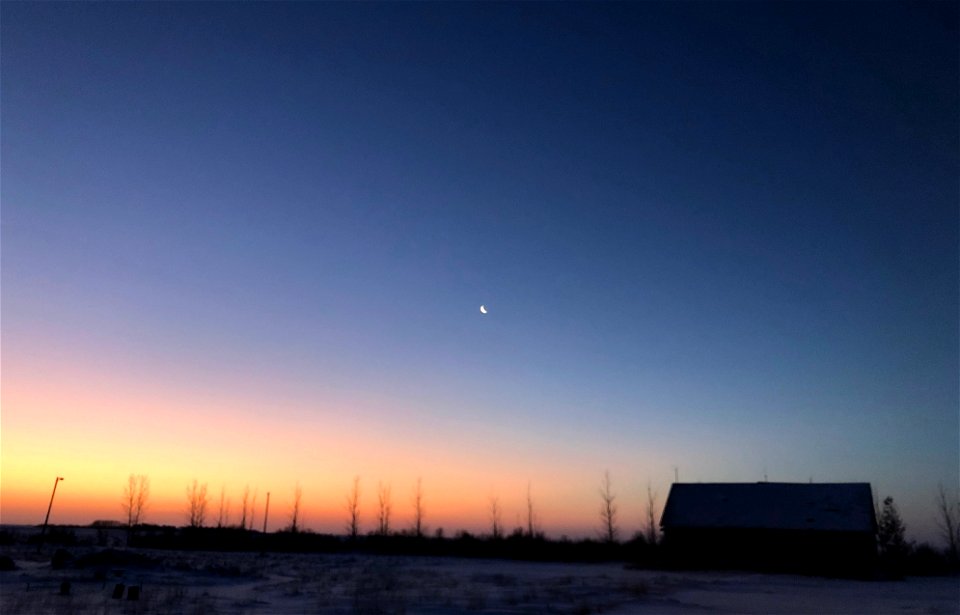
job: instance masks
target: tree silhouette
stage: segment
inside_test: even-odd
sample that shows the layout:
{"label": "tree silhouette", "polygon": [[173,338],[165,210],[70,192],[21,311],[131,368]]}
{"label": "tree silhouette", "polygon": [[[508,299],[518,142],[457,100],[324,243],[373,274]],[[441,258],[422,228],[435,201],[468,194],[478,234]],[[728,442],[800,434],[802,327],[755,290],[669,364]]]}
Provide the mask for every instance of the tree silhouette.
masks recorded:
{"label": "tree silhouette", "polygon": [[294,498],[291,511],[291,516],[290,531],[296,534],[299,530],[299,524],[298,526],[302,495],[302,488],[298,482],[294,491]]}
{"label": "tree silhouette", "polygon": [[893,572],[900,573],[909,548],[905,538],[905,526],[892,497],[888,497],[884,499],[878,523],[878,545],[881,556],[891,568]]}
{"label": "tree silhouette", "polygon": [[208,502],[207,499],[207,484],[198,485],[198,481],[194,479],[191,485],[186,488],[186,492],[188,504],[188,525],[195,528],[202,527],[205,519]]}
{"label": "tree silhouette", "polygon": [[226,527],[229,523],[229,516],[230,500],[226,496],[225,485],[222,485],[220,494],[218,511],[217,526],[219,528]]}
{"label": "tree silhouette", "polygon": [[242,500],[241,515],[239,526],[242,529],[247,529],[247,520],[250,509],[250,488],[247,484],[244,489]]}
{"label": "tree silhouette", "polygon": [[422,537],[423,533],[423,520],[424,516],[423,503],[422,478],[418,477],[413,493],[414,523],[413,530],[415,536]]}
{"label": "tree silhouette", "polygon": [[359,523],[360,511],[359,507],[360,491],[360,476],[355,476],[353,480],[353,485],[351,490],[346,497],[346,506],[348,514],[347,530],[350,536],[355,539],[358,535],[359,531]]}
{"label": "tree silhouette", "polygon": [[539,530],[536,518],[532,496],[532,484],[528,481],[526,498],[527,508],[527,533],[528,537],[533,538],[539,533]]}
{"label": "tree silhouette", "polygon": [[127,518],[127,523],[128,527],[133,527],[142,523],[143,517],[149,497],[150,487],[150,483],[149,478],[145,475],[138,475],[130,474],[128,478],[128,483],[124,488],[122,501],[121,505]]}
{"label": "tree silhouette", "polygon": [[937,509],[938,517],[938,525],[946,544],[946,552],[951,564],[956,565],[960,560],[958,552],[960,548],[960,502],[949,499],[942,483],[938,485]]}
{"label": "tree silhouette", "polygon": [[655,519],[655,510],[657,495],[652,489],[651,483],[648,480],[647,489],[647,500],[645,536],[647,543],[654,546],[658,540],[657,526]]}
{"label": "tree silhouette", "polygon": [[255,525],[256,509],[256,504],[258,492],[258,488],[255,488],[251,499],[250,508],[250,513],[249,524],[247,529],[253,530]]}
{"label": "tree silhouette", "polygon": [[613,494],[609,471],[605,471],[599,492],[602,500],[600,511],[601,525],[601,537],[607,542],[611,543],[616,542],[619,532],[617,525],[617,507],[615,503],[616,496]]}
{"label": "tree silhouette", "polygon": [[389,485],[384,485],[378,482],[378,533],[382,536],[386,536],[389,534],[391,509],[391,489]]}
{"label": "tree silhouette", "polygon": [[502,511],[499,504],[499,498],[495,497],[491,497],[489,501],[490,507],[491,535],[493,539],[497,539],[501,538],[503,534],[501,516],[502,518]]}

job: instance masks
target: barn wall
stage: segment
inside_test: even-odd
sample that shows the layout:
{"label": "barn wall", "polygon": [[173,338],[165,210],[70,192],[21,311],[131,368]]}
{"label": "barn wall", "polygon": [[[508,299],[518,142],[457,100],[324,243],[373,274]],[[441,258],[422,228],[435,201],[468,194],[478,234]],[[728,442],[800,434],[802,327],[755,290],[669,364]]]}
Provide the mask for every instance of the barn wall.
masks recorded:
{"label": "barn wall", "polygon": [[775,530],[666,528],[664,532],[664,550],[670,564],[683,568],[729,568],[776,572],[793,572],[850,577],[862,577],[871,575],[875,563],[876,549],[873,535],[865,532],[844,532]]}

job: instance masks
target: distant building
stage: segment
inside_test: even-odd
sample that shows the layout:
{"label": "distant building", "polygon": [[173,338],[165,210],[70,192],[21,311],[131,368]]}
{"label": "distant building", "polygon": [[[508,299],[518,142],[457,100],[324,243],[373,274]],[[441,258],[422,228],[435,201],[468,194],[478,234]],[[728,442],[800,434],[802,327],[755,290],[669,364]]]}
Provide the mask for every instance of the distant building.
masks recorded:
{"label": "distant building", "polygon": [[870,483],[763,483],[676,483],[672,485],[661,519],[665,553],[673,565],[691,568],[734,568],[773,571],[783,571],[850,576],[870,574],[876,554],[876,520]]}

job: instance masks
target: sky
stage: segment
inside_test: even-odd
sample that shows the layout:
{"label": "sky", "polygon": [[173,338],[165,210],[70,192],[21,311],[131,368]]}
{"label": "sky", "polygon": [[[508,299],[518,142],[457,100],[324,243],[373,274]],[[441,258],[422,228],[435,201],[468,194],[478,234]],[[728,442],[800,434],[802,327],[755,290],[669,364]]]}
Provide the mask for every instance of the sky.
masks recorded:
{"label": "sky", "polygon": [[149,523],[185,523],[185,488],[194,478],[209,487],[211,519],[223,494],[235,519],[244,487],[271,497],[269,529],[287,525],[295,487],[302,486],[303,527],[342,532],[345,498],[356,475],[361,479],[361,526],[372,530],[378,485],[391,486],[394,527],[410,526],[412,487],[422,478],[427,527],[485,531],[492,497],[498,499],[507,528],[523,524],[528,486],[540,524],[548,535],[596,535],[602,474],[609,470],[624,537],[642,528],[648,485],[661,507],[672,482],[869,481],[877,498],[893,495],[914,538],[934,540],[934,500],[939,483],[955,493],[960,481],[958,238],[958,11],[956,3],[323,4],[319,3],[3,3],[0,9],[0,228],[2,235],[2,413],[0,417],[0,518],[5,523],[42,523],[55,477],[61,475],[50,522],[79,523],[121,518],[120,497],[129,473],[150,476]]}

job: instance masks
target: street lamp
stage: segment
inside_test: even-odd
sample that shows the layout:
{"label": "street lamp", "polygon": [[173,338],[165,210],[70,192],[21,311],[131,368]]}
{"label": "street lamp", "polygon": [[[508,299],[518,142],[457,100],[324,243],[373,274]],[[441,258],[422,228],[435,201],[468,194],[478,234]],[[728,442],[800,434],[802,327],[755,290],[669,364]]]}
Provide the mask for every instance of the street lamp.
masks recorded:
{"label": "street lamp", "polygon": [[45,535],[52,507],[53,500],[56,492],[57,484],[65,478],[57,476],[54,484],[52,493],[41,534],[41,536]]}

